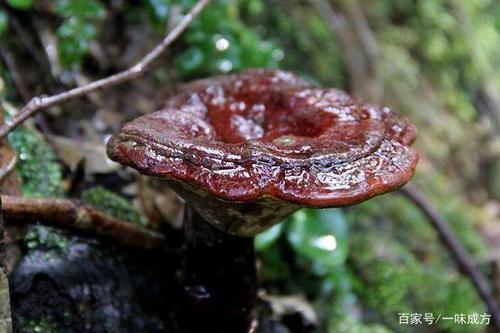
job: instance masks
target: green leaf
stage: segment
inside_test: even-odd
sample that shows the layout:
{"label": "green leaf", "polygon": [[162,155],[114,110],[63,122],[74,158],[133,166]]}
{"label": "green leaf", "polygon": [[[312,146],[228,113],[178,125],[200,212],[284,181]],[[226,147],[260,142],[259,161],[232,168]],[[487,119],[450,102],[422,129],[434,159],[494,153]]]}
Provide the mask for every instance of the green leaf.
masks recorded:
{"label": "green leaf", "polygon": [[168,17],[170,10],[171,5],[171,1],[169,0],[147,0],[146,2],[152,19],[154,23],[158,25],[163,24],[165,23]]}
{"label": "green leaf", "polygon": [[[182,76],[187,77],[224,73],[241,70],[245,68],[266,67],[277,67],[285,54],[275,43],[265,40],[235,14],[235,8],[239,8],[238,1],[215,0],[192,24],[189,29],[183,37],[183,42],[188,46],[178,58],[177,65]],[[186,4],[192,1],[183,1],[182,5]],[[257,6],[261,2],[257,1],[253,3]]]}
{"label": "green leaf", "polygon": [[66,65],[76,64],[80,63],[89,50],[89,44],[97,35],[97,29],[95,24],[72,17],[72,18],[64,22],[57,31],[57,34],[59,38],[59,50],[62,62]]}
{"label": "green leaf", "polygon": [[0,39],[2,36],[6,31],[8,27],[8,16],[6,12],[2,10],[0,10]]}
{"label": "green leaf", "polygon": [[61,58],[61,62],[65,65],[79,65],[88,52],[90,43],[98,36],[98,24],[106,16],[106,10],[103,4],[97,0],[54,0],[54,11],[59,15],[65,18],[63,22],[59,27],[57,31],[57,35],[59,39],[59,53]]}
{"label": "green leaf", "polygon": [[7,0],[7,3],[13,7],[17,9],[27,9],[31,8],[33,4],[33,0]]}
{"label": "green leaf", "polygon": [[96,0],[56,0],[54,6],[55,12],[64,17],[70,18],[71,17],[77,17],[81,19],[92,20],[96,21],[104,18],[106,14],[106,11],[102,3]]}
{"label": "green leaf", "polygon": [[204,56],[204,52],[199,49],[200,48],[194,47],[190,48],[179,57],[178,56],[177,62],[178,66],[182,73],[186,75],[190,75],[190,74],[200,70],[203,67],[205,58]]}
{"label": "green leaf", "polygon": [[265,280],[286,280],[290,278],[290,269],[289,265],[283,255],[283,251],[277,246],[272,246],[265,251],[261,252],[259,255],[263,263],[262,268],[262,272]]}
{"label": "green leaf", "polygon": [[321,275],[326,274],[337,266],[342,265],[345,261],[348,253],[347,230],[346,224],[341,210],[337,209],[331,209],[329,210],[302,210],[293,215],[287,231],[287,237],[289,242],[295,250],[301,255],[307,258],[312,262],[314,273]]}
{"label": "green leaf", "polygon": [[250,15],[255,15],[255,16],[260,14],[264,11],[265,7],[264,2],[263,4],[262,0],[249,0],[247,4],[247,5]]}
{"label": "green leaf", "polygon": [[257,251],[263,251],[274,245],[281,235],[283,230],[283,223],[279,223],[264,232],[261,233],[255,237],[255,246]]}

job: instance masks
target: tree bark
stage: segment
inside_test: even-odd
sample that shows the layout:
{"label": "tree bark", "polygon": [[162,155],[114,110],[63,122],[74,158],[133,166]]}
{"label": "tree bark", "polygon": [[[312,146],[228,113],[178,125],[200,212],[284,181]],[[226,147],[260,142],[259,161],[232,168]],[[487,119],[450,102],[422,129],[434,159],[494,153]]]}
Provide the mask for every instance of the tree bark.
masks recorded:
{"label": "tree bark", "polygon": [[0,333],[8,333],[12,332],[12,324],[10,304],[9,286],[8,282],[6,266],[6,254],[4,240],[4,232],[5,232],[3,216],[1,209],[2,204],[0,198]]}
{"label": "tree bark", "polygon": [[[8,333],[12,332],[12,320],[10,302],[9,284],[7,275],[8,271],[7,266],[7,254],[5,240],[5,225],[3,217],[3,209],[1,198],[0,199],[0,333]],[[6,139],[0,139],[0,193],[11,192],[15,193],[19,191],[17,181],[17,177],[11,172],[15,164],[16,159],[16,155]],[[0,102],[0,124],[4,124],[4,111]]]}

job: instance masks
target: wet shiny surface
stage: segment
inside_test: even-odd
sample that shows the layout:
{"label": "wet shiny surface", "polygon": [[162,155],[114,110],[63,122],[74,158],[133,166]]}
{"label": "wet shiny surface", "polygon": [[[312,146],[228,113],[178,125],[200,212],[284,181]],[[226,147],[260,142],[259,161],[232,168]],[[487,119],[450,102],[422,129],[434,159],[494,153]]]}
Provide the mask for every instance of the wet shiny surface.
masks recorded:
{"label": "wet shiny surface", "polygon": [[108,155],[120,163],[131,166],[146,174],[186,182],[222,199],[234,201],[249,201],[268,196],[306,206],[317,207],[341,206],[356,203],[401,186],[411,178],[418,158],[416,151],[409,146],[416,137],[416,128],[387,108],[358,102],[340,90],[316,88],[291,73],[273,70],[249,70],[237,75],[230,75],[191,83],[180,94],[169,99],[164,110],[144,116],[126,124],[108,145]]}

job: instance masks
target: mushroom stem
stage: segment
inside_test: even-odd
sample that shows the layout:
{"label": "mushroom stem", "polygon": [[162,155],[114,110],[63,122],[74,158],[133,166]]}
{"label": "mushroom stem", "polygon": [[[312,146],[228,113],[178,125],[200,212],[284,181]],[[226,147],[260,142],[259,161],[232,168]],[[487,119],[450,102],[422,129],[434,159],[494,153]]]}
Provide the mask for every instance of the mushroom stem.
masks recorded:
{"label": "mushroom stem", "polygon": [[233,236],[217,229],[204,220],[194,209],[187,205],[184,216],[185,250],[183,284],[185,297],[182,312],[183,325],[191,332],[226,332],[231,333],[248,332],[252,321],[257,292],[255,258],[253,243],[253,238]]}

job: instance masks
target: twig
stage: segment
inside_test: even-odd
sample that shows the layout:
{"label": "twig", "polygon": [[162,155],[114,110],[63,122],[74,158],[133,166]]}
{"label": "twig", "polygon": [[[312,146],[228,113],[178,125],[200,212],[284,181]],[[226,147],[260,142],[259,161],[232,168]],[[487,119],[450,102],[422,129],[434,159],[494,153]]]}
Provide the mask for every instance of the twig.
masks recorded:
{"label": "twig", "polygon": [[82,96],[100,89],[108,88],[135,78],[145,73],[149,68],[154,60],[158,58],[172,42],[174,42],[189,25],[195,17],[197,17],[210,0],[199,0],[196,4],[167,35],[156,47],[135,65],[123,71],[100,80],[95,81],[86,85],[69,90],[56,95],[46,97],[40,96],[34,98],[20,110],[20,113],[7,123],[0,126],[0,138],[2,138],[19,125],[34,114],[42,110],[57,104]]}
{"label": "twig", "polygon": [[[11,149],[12,153],[13,154],[5,154],[5,151],[2,150],[2,155],[4,156],[0,156],[0,185],[2,184],[4,180],[14,169],[18,161],[17,156]],[[2,123],[4,118],[5,111],[2,103],[0,100],[0,123]],[[8,144],[7,140],[1,140],[0,138],[0,148],[4,145],[8,145]],[[7,163],[5,163],[5,159],[9,157],[9,155],[12,155],[10,159]]]}
{"label": "twig", "polygon": [[11,53],[7,49],[0,46],[0,55],[4,60],[6,66],[13,80],[19,94],[24,102],[28,101],[30,96],[22,75],[19,71],[15,60]]}
{"label": "twig", "polygon": [[32,24],[37,34],[39,40],[43,47],[44,52],[48,61],[49,67],[53,78],[59,78],[61,74],[62,70],[58,51],[57,53],[58,45],[58,41],[55,35],[51,30],[46,22],[47,21],[42,20],[35,15],[32,19]]}
{"label": "twig", "polygon": [[[11,148],[7,140],[3,139],[4,140],[0,139],[0,154],[3,156],[0,156],[0,186],[4,180],[14,169],[16,165],[18,160],[17,155]],[[4,120],[5,112],[2,101],[0,101],[0,125]],[[0,189],[4,194],[4,189]]]}
{"label": "twig", "polygon": [[[30,33],[26,31],[25,25],[20,22],[16,15],[9,15],[9,22],[14,31],[13,32],[19,37],[18,39],[23,46],[30,54],[33,61],[37,63],[41,68],[45,68],[46,64],[42,59],[41,53],[35,45],[36,43],[34,39]],[[48,70],[46,74],[51,74]]]}
{"label": "twig", "polygon": [[317,11],[330,26],[332,30],[338,38],[343,56],[346,63],[350,79],[350,89],[352,93],[361,98],[374,102],[379,102],[382,96],[381,74],[379,67],[379,51],[377,43],[368,23],[367,19],[359,3],[341,2],[341,11],[333,7],[330,1],[324,0],[307,0]]}
{"label": "twig", "polygon": [[16,165],[18,160],[17,158],[17,154],[13,154],[13,155],[6,166],[2,167],[0,167],[0,184],[4,179],[4,178],[8,176],[14,169]]}
{"label": "twig", "polygon": [[436,210],[423,194],[415,186],[407,185],[399,191],[420,209],[437,231],[442,242],[449,250],[454,260],[463,272],[467,274],[475,287],[479,295],[484,301],[493,320],[493,323],[498,331],[500,331],[500,314],[498,305],[493,297],[486,279],[476,267],[473,261],[459,241],[454,235],[447,222]]}
{"label": "twig", "polygon": [[74,200],[66,199],[44,198],[29,198],[1,195],[4,217],[7,224],[27,224],[37,221],[46,225],[74,231],[91,236],[100,237],[126,247],[140,249],[165,249],[166,242],[164,236],[158,233],[141,228],[131,223],[113,218],[99,211],[90,205]]}

